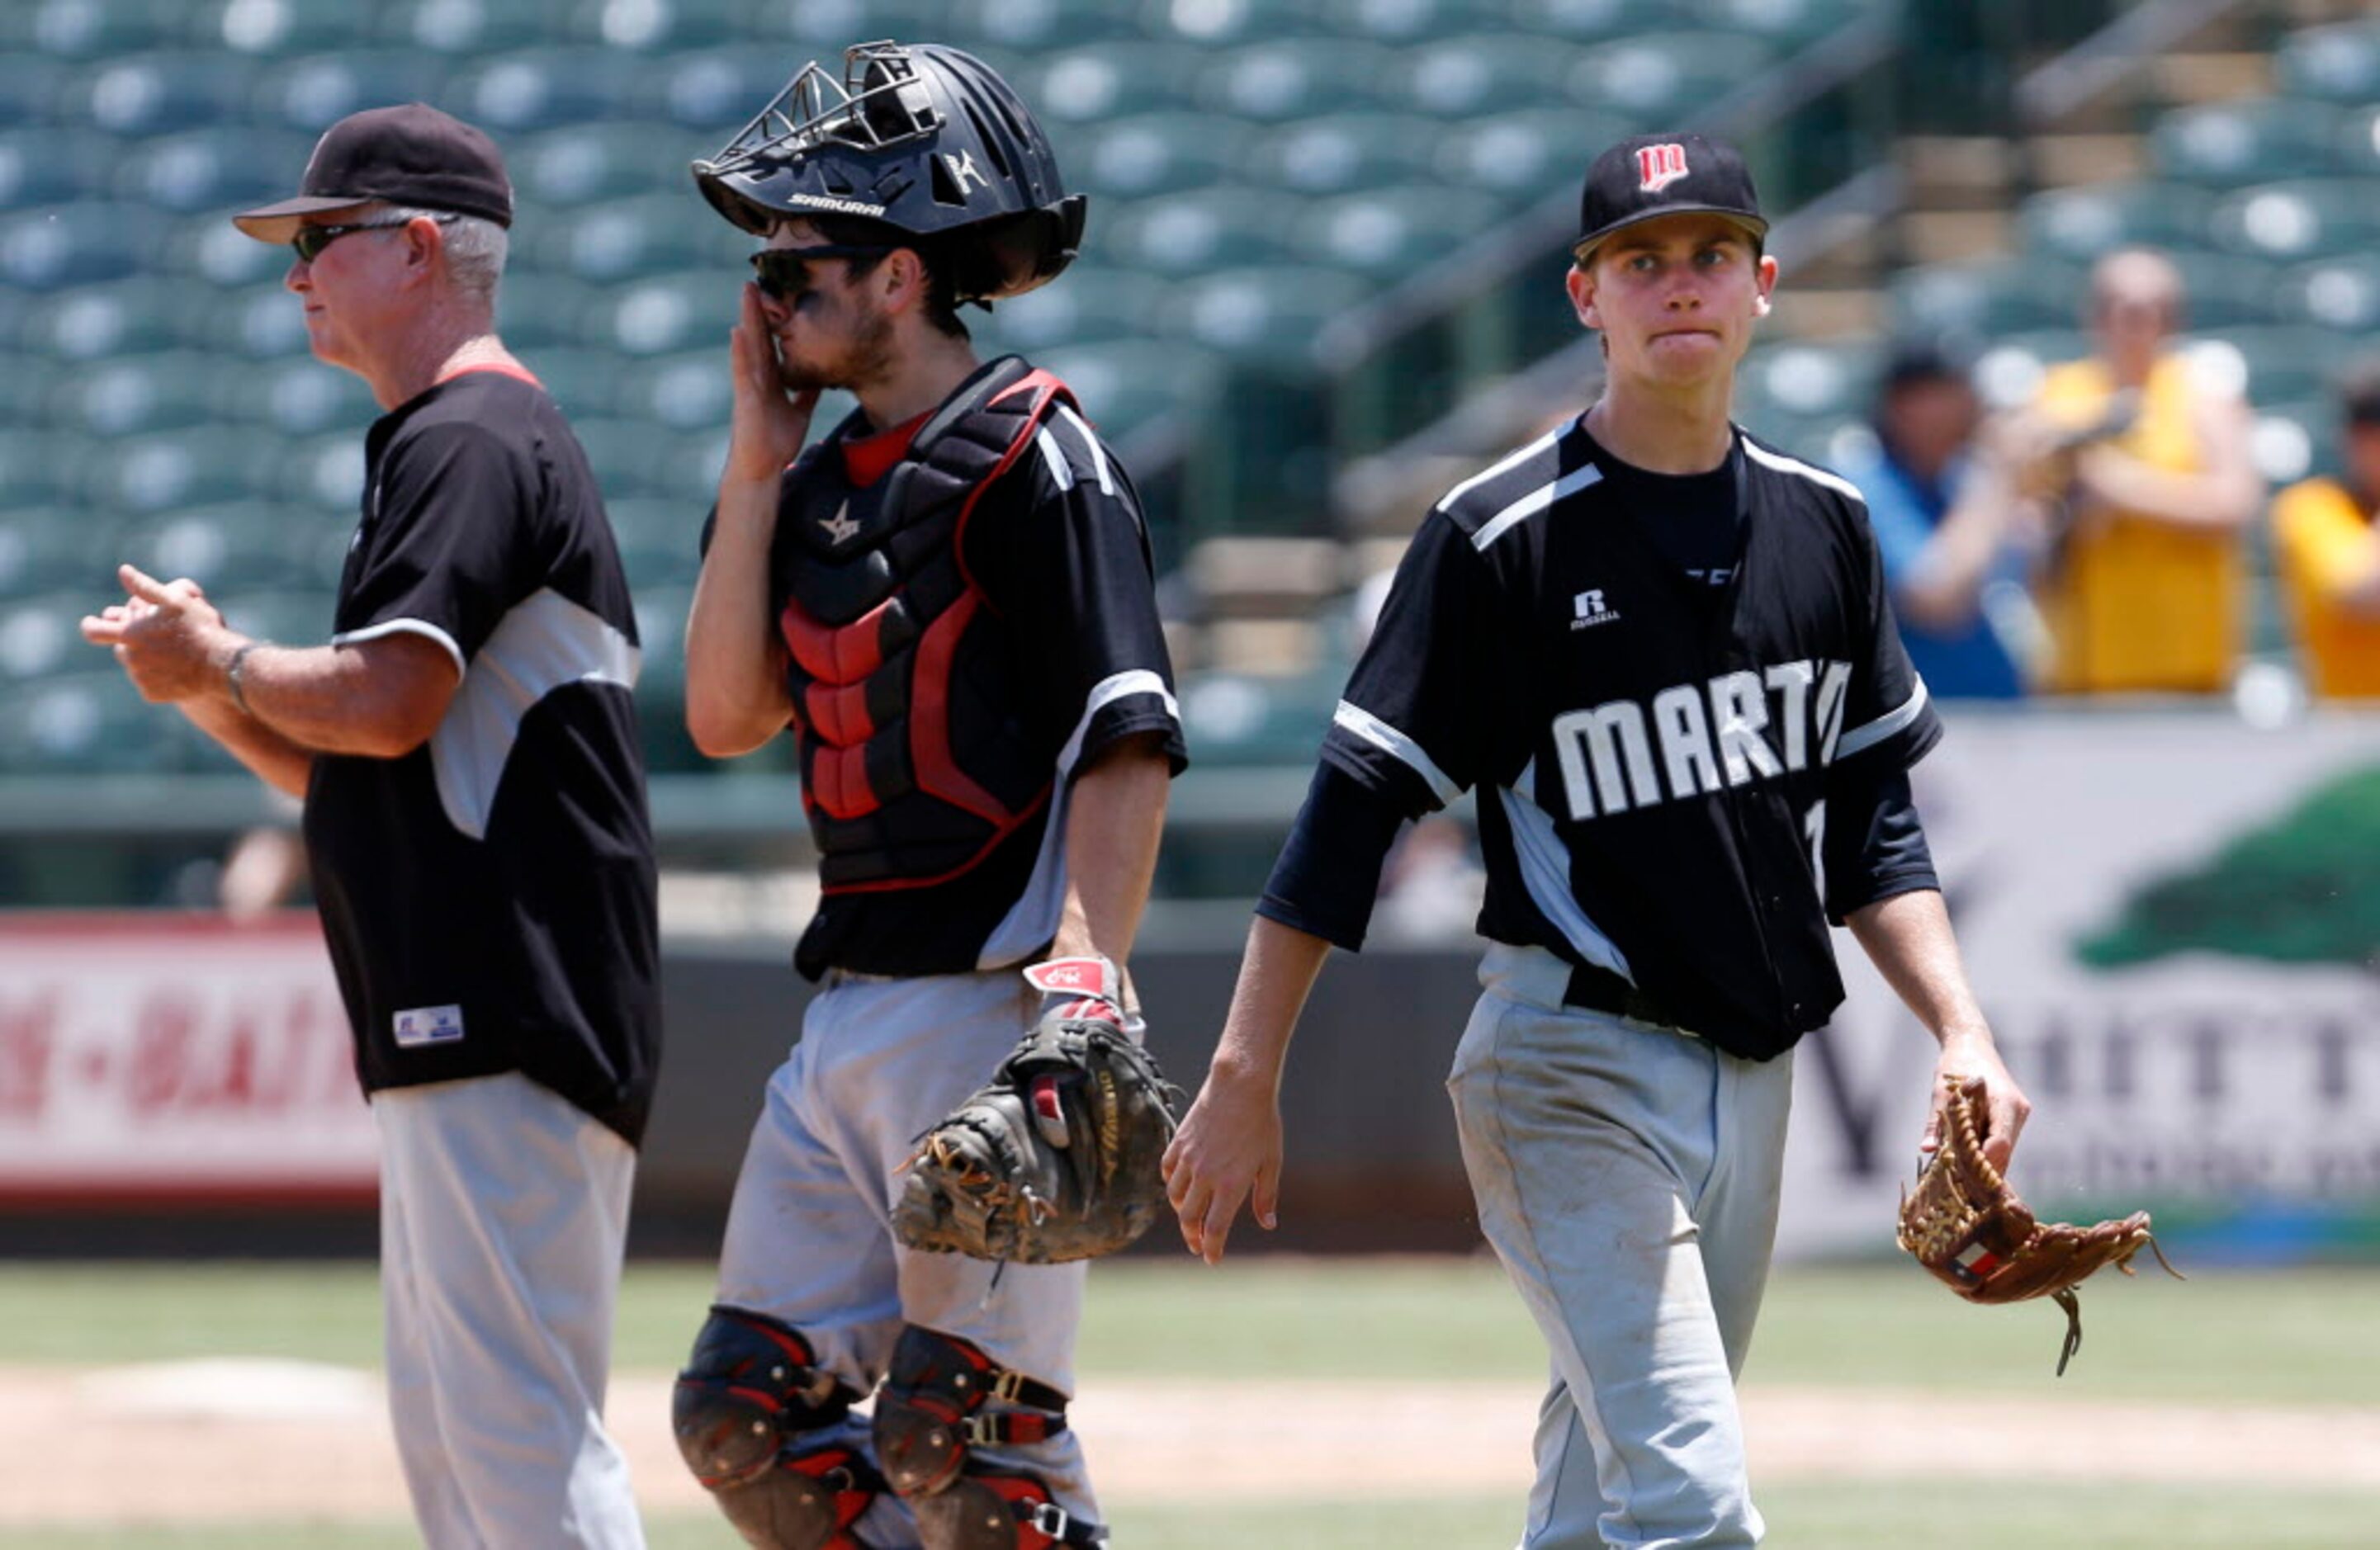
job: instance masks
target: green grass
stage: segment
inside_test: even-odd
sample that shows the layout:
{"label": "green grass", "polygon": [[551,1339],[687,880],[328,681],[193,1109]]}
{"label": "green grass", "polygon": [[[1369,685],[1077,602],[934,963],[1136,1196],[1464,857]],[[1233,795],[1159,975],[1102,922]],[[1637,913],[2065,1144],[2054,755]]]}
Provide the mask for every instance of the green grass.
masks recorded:
{"label": "green grass", "polygon": [[[1763,1491],[1759,1496],[1770,1528],[1766,1550],[2001,1550],[2010,1544],[2046,1550],[2362,1550],[2374,1544],[2380,1495],[1958,1481],[1948,1484],[1799,1484]],[[1211,1550],[1218,1546],[1261,1545],[1279,1550],[1507,1550],[1516,1541],[1523,1505],[1518,1497],[1461,1496],[1421,1502],[1324,1502],[1265,1505],[1114,1504],[1119,1543],[1136,1550]],[[393,1523],[356,1526],[253,1524],[200,1530],[0,1531],[0,1550],[395,1550],[419,1544],[408,1525]],[[722,1522],[674,1514],[648,1520],[651,1550],[727,1550],[736,1543]]]}
{"label": "green grass", "polygon": [[[2373,1339],[2367,1310],[2380,1303],[2380,1270],[2204,1275],[2180,1284],[2152,1271],[2134,1280],[2103,1274],[2082,1293],[2086,1342],[2066,1379],[2051,1376],[2063,1320],[2047,1302],[1986,1310],[1960,1303],[1905,1264],[1782,1271],[1774,1278],[1746,1379],[1754,1383],[2023,1390],[2052,1396],[2277,1403],[2370,1403],[2380,1391],[2380,1340]],[[1292,1378],[1391,1372],[1415,1378],[1537,1378],[1544,1366],[1536,1334],[1492,1263],[1459,1259],[1300,1260],[1274,1256],[1209,1269],[1185,1259],[1128,1259],[1095,1267],[1080,1362],[1089,1376],[1246,1374]],[[354,1265],[0,1265],[0,1363],[127,1362],[237,1353],[371,1366],[378,1361],[378,1292],[370,1267]],[[624,1284],[616,1350],[622,1370],[673,1368],[682,1358],[711,1290],[705,1265],[635,1265]]]}

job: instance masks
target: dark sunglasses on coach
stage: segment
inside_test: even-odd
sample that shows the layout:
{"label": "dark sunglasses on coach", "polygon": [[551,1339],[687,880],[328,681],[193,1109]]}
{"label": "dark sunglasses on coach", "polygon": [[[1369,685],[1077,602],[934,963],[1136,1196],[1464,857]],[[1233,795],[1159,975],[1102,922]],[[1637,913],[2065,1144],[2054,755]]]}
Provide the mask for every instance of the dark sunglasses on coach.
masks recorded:
{"label": "dark sunglasses on coach", "polygon": [[[331,243],[345,236],[359,232],[398,229],[409,224],[410,220],[301,226],[289,243],[299,260],[311,264]],[[429,218],[443,225],[457,219],[453,213],[414,218]]]}
{"label": "dark sunglasses on coach", "polygon": [[809,288],[809,265],[813,260],[880,256],[894,250],[887,246],[834,244],[796,248],[769,248],[754,253],[750,259],[759,288],[771,298],[783,301],[795,297]]}

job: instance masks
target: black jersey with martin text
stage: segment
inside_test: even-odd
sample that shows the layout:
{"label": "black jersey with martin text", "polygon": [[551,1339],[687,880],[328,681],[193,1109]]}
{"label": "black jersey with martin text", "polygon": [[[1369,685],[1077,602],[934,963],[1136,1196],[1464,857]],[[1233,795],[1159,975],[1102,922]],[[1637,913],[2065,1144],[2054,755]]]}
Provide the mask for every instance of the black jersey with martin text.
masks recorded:
{"label": "black jersey with martin text", "polygon": [[629,595],[601,502],[579,444],[541,387],[501,370],[476,370],[445,380],[377,421],[367,441],[367,495],[336,601],[335,644],[412,633],[444,649],[462,676],[429,741],[401,757],[316,757],[304,824],[326,936],[358,1041],[359,1074],[368,1091],[519,1071],[636,1142],[648,1114],[660,1047],[654,860],[631,690],[640,660]]}
{"label": "black jersey with martin text", "polygon": [[1685,575],[1653,535],[1663,516],[1614,491],[1637,490],[1575,419],[1451,490],[1420,527],[1325,742],[1325,760],[1417,816],[1475,786],[1488,879],[1481,933],[1623,975],[1720,1047],[1755,1059],[1776,1055],[1827,1019],[1842,996],[1827,925],[1824,841],[1829,780],[1905,769],[1937,741],[1941,728],[1900,646],[1864,504],[1852,485],[1738,433],[1730,458],[1742,501],[1741,551],[1723,587]]}

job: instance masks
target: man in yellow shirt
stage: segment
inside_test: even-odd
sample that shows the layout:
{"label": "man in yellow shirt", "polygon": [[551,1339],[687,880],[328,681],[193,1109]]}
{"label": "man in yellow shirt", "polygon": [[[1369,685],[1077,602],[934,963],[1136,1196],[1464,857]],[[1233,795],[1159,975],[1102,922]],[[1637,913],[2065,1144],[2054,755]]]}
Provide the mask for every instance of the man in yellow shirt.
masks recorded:
{"label": "man in yellow shirt", "polygon": [[2380,531],[2375,531],[2374,514],[2380,507],[2380,358],[2360,362],[2342,384],[2344,483],[2325,478],[2307,478],[2281,492],[2272,507],[2276,554],[2310,690],[2323,698],[2380,698]]}
{"label": "man in yellow shirt", "polygon": [[2209,381],[2169,346],[2182,315],[2180,274],[2164,256],[2136,248],[2108,254],[2093,270],[2090,320],[2096,352],[2048,371],[2030,414],[2034,449],[2028,484],[2062,496],[2067,520],[2035,586],[2053,647],[2046,688],[2059,693],[2217,692],[2225,688],[2240,653],[2244,620],[2243,530],[2262,503],[2265,490],[2250,458],[2248,406],[2237,393]]}

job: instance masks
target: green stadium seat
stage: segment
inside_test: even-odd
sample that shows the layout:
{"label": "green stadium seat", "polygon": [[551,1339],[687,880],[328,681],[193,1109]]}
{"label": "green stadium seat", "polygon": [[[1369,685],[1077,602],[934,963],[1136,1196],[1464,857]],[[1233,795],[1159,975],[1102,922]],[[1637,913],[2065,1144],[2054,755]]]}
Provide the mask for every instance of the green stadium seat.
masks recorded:
{"label": "green stadium seat", "polygon": [[377,34],[387,44],[425,49],[448,55],[476,57],[500,50],[535,44],[546,39],[545,0],[384,0],[379,14]]}
{"label": "green stadium seat", "polygon": [[1583,105],[1624,115],[1648,129],[1672,127],[1767,71],[1773,61],[1773,50],[1757,38],[1711,31],[1668,31],[1639,34],[1592,47],[1581,59],[1569,79],[1571,98]]}
{"label": "green stadium seat", "polygon": [[144,702],[122,672],[110,668],[79,670],[33,682],[9,684],[0,678],[0,770],[19,776],[147,772],[176,767],[180,749],[176,725],[184,719]]}
{"label": "green stadium seat", "polygon": [[324,577],[318,546],[305,543],[302,530],[293,531],[290,508],[240,500],[178,509],[131,525],[119,538],[114,558],[131,563],[159,579],[191,578],[216,600],[236,593],[336,585],[336,570]]}
{"label": "green stadium seat", "polygon": [[1330,115],[1290,124],[1258,137],[1244,151],[1243,174],[1253,183],[1309,197],[1324,197],[1379,186],[1427,180],[1442,138],[1432,127],[1403,115],[1361,113]]}
{"label": "green stadium seat", "polygon": [[615,352],[562,346],[516,351],[524,364],[559,405],[574,424],[582,418],[608,417],[616,413],[615,403],[643,373],[623,370],[624,364]]}
{"label": "green stadium seat", "polygon": [[278,438],[226,423],[202,428],[157,432],[110,442],[108,455],[95,460],[80,472],[87,498],[91,503],[128,515],[182,511],[194,505],[245,499],[267,487],[281,443]]}
{"label": "green stadium seat", "polygon": [[272,438],[270,451],[260,456],[259,496],[277,499],[283,505],[312,514],[329,515],[352,524],[359,511],[365,475],[363,439],[351,429],[341,429],[304,438]]}
{"label": "green stadium seat", "polygon": [[575,0],[565,15],[562,35],[572,42],[650,54],[723,42],[739,35],[743,0]]}
{"label": "green stadium seat", "polygon": [[1325,30],[1332,35],[1350,36],[1402,47],[1436,42],[1471,30],[1479,25],[1481,6],[1467,0],[1319,0],[1315,6]]}
{"label": "green stadium seat", "polygon": [[[497,329],[508,346],[531,352],[590,344],[608,350],[617,349],[609,337],[590,338],[588,331],[603,326],[595,312],[603,300],[594,286],[566,275],[524,272],[508,275],[498,294]],[[718,331],[723,342],[728,324],[723,321]]]}
{"label": "green stadium seat", "polygon": [[227,374],[217,357],[184,351],[100,361],[55,374],[49,416],[53,424],[104,440],[208,423],[215,418]]}
{"label": "green stadium seat", "polygon": [[322,3],[318,0],[205,0],[189,24],[186,40],[197,49],[226,49],[237,54],[264,57],[285,57],[338,51],[367,45],[371,40],[365,7]]}
{"label": "green stadium seat", "polygon": [[1285,3],[1281,0],[1141,0],[1142,28],[1150,36],[1208,48],[1232,48],[1262,41],[1315,37],[1323,30],[1321,19],[1308,5]]}
{"label": "green stadium seat", "polygon": [[2212,227],[2216,242],[2228,250],[2286,263],[2368,250],[2380,240],[2380,187],[2358,178],[2301,180],[2263,185],[2239,191],[2226,199],[2214,214]]}
{"label": "green stadium seat", "polygon": [[228,220],[225,207],[195,212],[176,221],[163,237],[154,261],[157,270],[180,281],[200,281],[226,290],[281,284],[293,263],[293,254],[286,245],[261,243],[244,234]]}
{"label": "green stadium seat", "polygon": [[1358,276],[1338,271],[1300,266],[1232,269],[1184,283],[1174,304],[1161,314],[1165,327],[1239,362],[1313,370],[1316,340],[1326,327],[1369,298],[1376,287]]}
{"label": "green stadium seat", "polygon": [[[636,104],[641,115],[700,132],[704,154],[716,150],[735,131],[753,118],[787,82],[795,67],[776,50],[757,50],[746,43],[711,49],[676,53],[655,63],[655,71],[639,91]],[[675,176],[686,176],[682,166]]]}
{"label": "green stadium seat", "polygon": [[221,122],[237,122],[246,115],[259,69],[254,62],[226,54],[212,55],[178,52],[109,59],[77,75],[62,86],[55,104],[61,122],[88,124],[122,137],[170,134]]}
{"label": "green stadium seat", "polygon": [[1074,127],[1061,153],[1073,188],[1089,194],[1094,200],[1109,198],[1132,200],[1227,181],[1254,135],[1248,126],[1211,115],[1172,112],[1137,115]]}
{"label": "green stadium seat", "polygon": [[1196,105],[1196,72],[1206,56],[1178,45],[1147,42],[1121,42],[1066,50],[1025,64],[1014,82],[1050,131],[1063,156],[1066,142],[1059,137],[1063,126],[1096,123],[1129,115]]}
{"label": "green stadium seat", "polygon": [[1395,54],[1379,44],[1307,38],[1293,38],[1248,44],[1219,55],[1197,73],[1197,90],[1201,103],[1210,110],[1269,124],[1387,104],[1394,73]]}
{"label": "green stadium seat", "polygon": [[1073,265],[1059,282],[998,303],[990,319],[970,321],[984,349],[1014,351],[1034,357],[1056,346],[1148,337],[1160,313],[1175,304],[1176,285],[1149,274],[1090,260]]}
{"label": "green stadium seat", "polygon": [[445,56],[418,48],[388,47],[299,56],[281,61],[265,69],[250,98],[255,115],[298,130],[316,135],[341,118],[362,109],[415,101],[441,103],[451,65]]}
{"label": "green stadium seat", "polygon": [[335,630],[335,593],[329,589],[298,588],[273,590],[241,587],[214,598],[226,621],[233,627],[254,637],[289,645],[307,646],[326,644]]}
{"label": "green stadium seat", "polygon": [[2083,357],[2092,351],[2091,340],[2079,330],[2070,328],[2023,331],[2008,334],[1993,342],[1977,359],[1972,376],[1981,398],[1992,408],[2012,407],[2031,402],[2046,369],[2052,366]]}
{"label": "green stadium seat", "polygon": [[1585,168],[1585,147],[1610,144],[1629,133],[1627,121],[1572,106],[1503,113],[1464,122],[1441,137],[1436,168],[1440,178],[1457,186],[1488,192],[1514,206],[1524,206],[1557,192],[1574,197]]}
{"label": "green stadium seat", "polygon": [[2336,332],[2301,325],[2271,324],[2217,329],[2193,329],[2186,348],[2205,359],[2219,380],[2228,380],[2233,368],[2230,360],[2215,352],[2228,351],[2236,356],[2241,378],[2238,387],[2252,404],[2280,403],[2320,395],[2329,385],[2338,369],[2354,350],[2354,341]]}
{"label": "green stadium seat", "polygon": [[[938,0],[749,0],[740,30],[771,43],[791,42],[808,46],[799,55],[769,51],[782,64],[780,85],[813,57],[841,79],[841,50],[856,42],[889,38],[905,42],[946,38],[953,42],[990,35],[985,29],[990,9],[1018,14],[1009,19],[1018,26],[1031,26],[1036,17],[1053,8],[1048,0],[1009,0],[997,6],[950,6]],[[1070,5],[1068,21],[1099,26],[1105,5]],[[1035,43],[1048,43],[1051,37],[1087,36],[1062,24],[1049,36],[1035,38]],[[960,20],[952,27],[954,9]]]}
{"label": "green stadium seat", "polygon": [[494,134],[506,137],[568,125],[599,125],[612,120],[636,83],[652,68],[650,63],[633,54],[595,48],[521,48],[462,68],[447,85],[450,110]]}
{"label": "green stadium seat", "polygon": [[70,202],[103,192],[114,165],[117,148],[106,137],[91,132],[44,127],[0,130],[0,210]]}
{"label": "green stadium seat", "polygon": [[1750,353],[1739,371],[1735,403],[1738,418],[1756,430],[1768,414],[1805,423],[1864,418],[1870,411],[1882,362],[1882,349],[1871,341],[1849,343],[1793,342],[1764,345]]}
{"label": "green stadium seat", "polygon": [[0,52],[0,127],[46,127],[51,119],[54,102],[58,93],[59,75],[55,62],[26,53]]}
{"label": "green stadium seat", "polygon": [[78,434],[59,431],[0,428],[0,508],[18,510],[71,503],[73,483],[98,452],[98,444]]}
{"label": "green stadium seat", "polygon": [[[41,297],[41,305],[27,310],[15,335],[16,346],[26,354],[63,361],[81,361],[172,349],[186,342],[184,327],[203,321],[203,309],[193,309],[190,297],[159,279],[145,277],[58,291]],[[6,236],[0,234],[0,253],[6,253]]]}
{"label": "green stadium seat", "polygon": [[700,567],[698,542],[705,508],[680,500],[629,497],[606,500],[606,509],[633,595],[640,596],[654,588],[684,588],[692,586]]}
{"label": "green stadium seat", "polygon": [[2380,330],[2380,256],[2367,253],[2337,256],[2285,271],[2278,284],[2279,306],[2286,318],[2351,334]]}
{"label": "green stadium seat", "polygon": [[2284,178],[2325,175],[2338,169],[2343,124],[2341,111],[2326,103],[2282,98],[2216,103],[2168,113],[2159,119],[2151,134],[2154,162],[2160,176],[2214,187],[2230,188]]}
{"label": "green stadium seat", "polygon": [[0,620],[0,683],[19,683],[42,678],[85,665],[104,667],[109,658],[79,637],[79,620],[112,600],[112,575],[83,590],[65,590],[17,599]]}
{"label": "green stadium seat", "polygon": [[2218,253],[2181,250],[2167,255],[2181,273],[2184,289],[2186,326],[2193,328],[2227,328],[2262,325],[2282,321],[2277,270],[2260,260]]}
{"label": "green stadium seat", "polygon": [[[114,525],[103,515],[63,506],[11,507],[0,503],[0,599],[26,598],[44,591],[84,592],[96,598],[115,586],[114,570],[118,555]],[[104,602],[87,604],[86,612]]]}
{"label": "green stadium seat", "polygon": [[733,410],[728,351],[723,344],[695,349],[642,363],[637,370],[622,372],[617,358],[587,351],[584,357],[593,366],[599,362],[613,380],[609,393],[599,408],[591,396],[587,413],[605,413],[662,425],[681,432],[714,430],[727,426]]}
{"label": "green stadium seat", "polygon": [[584,418],[577,420],[573,427],[586,451],[600,489],[609,497],[666,493],[665,462],[674,444],[683,439],[683,432],[649,422],[618,418]]}
{"label": "green stadium seat", "polygon": [[16,0],[0,11],[0,46],[30,51],[55,59],[90,59],[142,50],[169,47],[182,41],[188,0]]}
{"label": "green stadium seat", "polygon": [[1164,416],[1191,410],[1212,397],[1220,384],[1220,362],[1212,355],[1179,341],[1135,340],[1064,347],[1048,352],[1040,362],[1074,388],[1085,416],[1111,444],[1122,442]]}
{"label": "green stadium seat", "polygon": [[751,236],[716,217],[689,192],[669,192],[610,200],[540,224],[527,246],[538,267],[600,285],[690,270],[739,280],[749,271],[741,267],[754,246]]}
{"label": "green stadium seat", "polygon": [[1107,214],[1096,241],[1101,255],[1112,262],[1159,275],[1180,276],[1208,272],[1233,264],[1273,262],[1288,256],[1289,232],[1308,203],[1281,193],[1227,187],[1201,189],[1131,204]]}
{"label": "green stadium seat", "polygon": [[2308,398],[2281,403],[2255,405],[2250,452],[2260,473],[2275,490],[2313,475],[2336,477],[2340,472],[2339,414],[2336,402],[2324,398]]}
{"label": "green stadium seat", "polygon": [[2340,120],[2336,168],[2344,175],[2380,178],[2380,106],[2365,106],[2348,111]]}
{"label": "green stadium seat", "polygon": [[2030,252],[2086,264],[2113,249],[2136,243],[2175,248],[2207,246],[2214,207],[2209,194],[2187,185],[2144,180],[2114,182],[2049,190],[2027,198],[2019,208],[2019,224]]}
{"label": "green stadium seat", "polygon": [[258,361],[273,361],[310,355],[311,347],[301,300],[277,281],[261,283],[212,300],[207,308],[194,311],[186,321],[185,342],[200,347],[213,348]]}
{"label": "green stadium seat", "polygon": [[[1579,46],[1560,40],[1500,33],[1451,38],[1405,51],[1396,63],[1394,92],[1397,107],[1435,119],[1466,119],[1518,110],[1571,106],[1570,79],[1585,54]],[[1572,159],[1581,162],[1591,153],[1583,139],[1573,143]]]}
{"label": "green stadium seat", "polygon": [[[693,514],[708,510],[714,500],[727,452],[727,431],[723,422],[713,430],[674,431],[663,444],[650,475],[650,494],[677,502]],[[832,429],[849,413],[853,404],[844,395],[824,394],[812,425],[813,440]]]}
{"label": "green stadium seat", "polygon": [[1312,763],[1345,683],[1346,666],[1335,663],[1295,677],[1283,678],[1213,670],[1189,676],[1181,686],[1180,703],[1185,735],[1195,740],[1202,764],[1221,767]]}
{"label": "green stadium seat", "polygon": [[119,199],[181,214],[208,212],[222,221],[230,211],[286,196],[312,150],[312,136],[242,125],[222,125],[150,139],[125,149],[115,191]]}
{"label": "green stadium seat", "polygon": [[1344,195],[1315,204],[1301,220],[1295,233],[1295,248],[1308,260],[1366,274],[1383,283],[1395,283],[1446,259],[1471,236],[1490,227],[1501,213],[1500,202],[1490,195],[1437,185],[1405,185]]}
{"label": "green stadium seat", "polygon": [[144,270],[161,240],[156,213],[138,206],[108,204],[93,201],[28,209],[0,218],[0,280],[33,291],[47,291],[130,278]]}
{"label": "green stadium seat", "polygon": [[[682,715],[685,693],[684,643],[686,622],[692,606],[692,587],[639,587],[633,589],[633,608],[641,656],[637,695],[640,706],[650,706],[674,720]],[[687,541],[699,535],[699,512],[693,514],[694,529]]]}
{"label": "green stadium seat", "polygon": [[2380,99],[2380,19],[2368,19],[2302,29],[2285,37],[2275,55],[2276,73],[2281,88],[2290,95],[2354,105],[2367,104]]}
{"label": "green stadium seat", "polygon": [[2070,325],[2083,309],[2087,275],[2081,266],[2026,258],[1924,265],[1899,272],[1890,284],[1889,303],[1895,335],[1930,336],[1943,342],[1973,345],[2011,332]]}
{"label": "green stadium seat", "polygon": [[222,401],[232,418],[293,437],[309,437],[342,430],[359,433],[382,414],[367,383],[354,373],[310,358],[278,362],[269,371],[236,370],[229,371]]}
{"label": "green stadium seat", "polygon": [[1513,30],[1578,42],[1598,43],[1637,32],[1653,31],[1678,25],[1682,8],[1679,0],[1508,0],[1504,7]]}
{"label": "green stadium seat", "polygon": [[583,314],[577,341],[594,347],[613,349],[636,357],[664,355],[703,346],[722,347],[737,318],[738,288],[745,275],[722,272],[665,275],[613,288],[591,299]]}
{"label": "green stadium seat", "polygon": [[1882,9],[1871,0],[1694,0],[1691,8],[1699,25],[1717,30],[1755,37],[1780,50],[1796,50],[1834,33],[1853,23],[1875,17]]}

